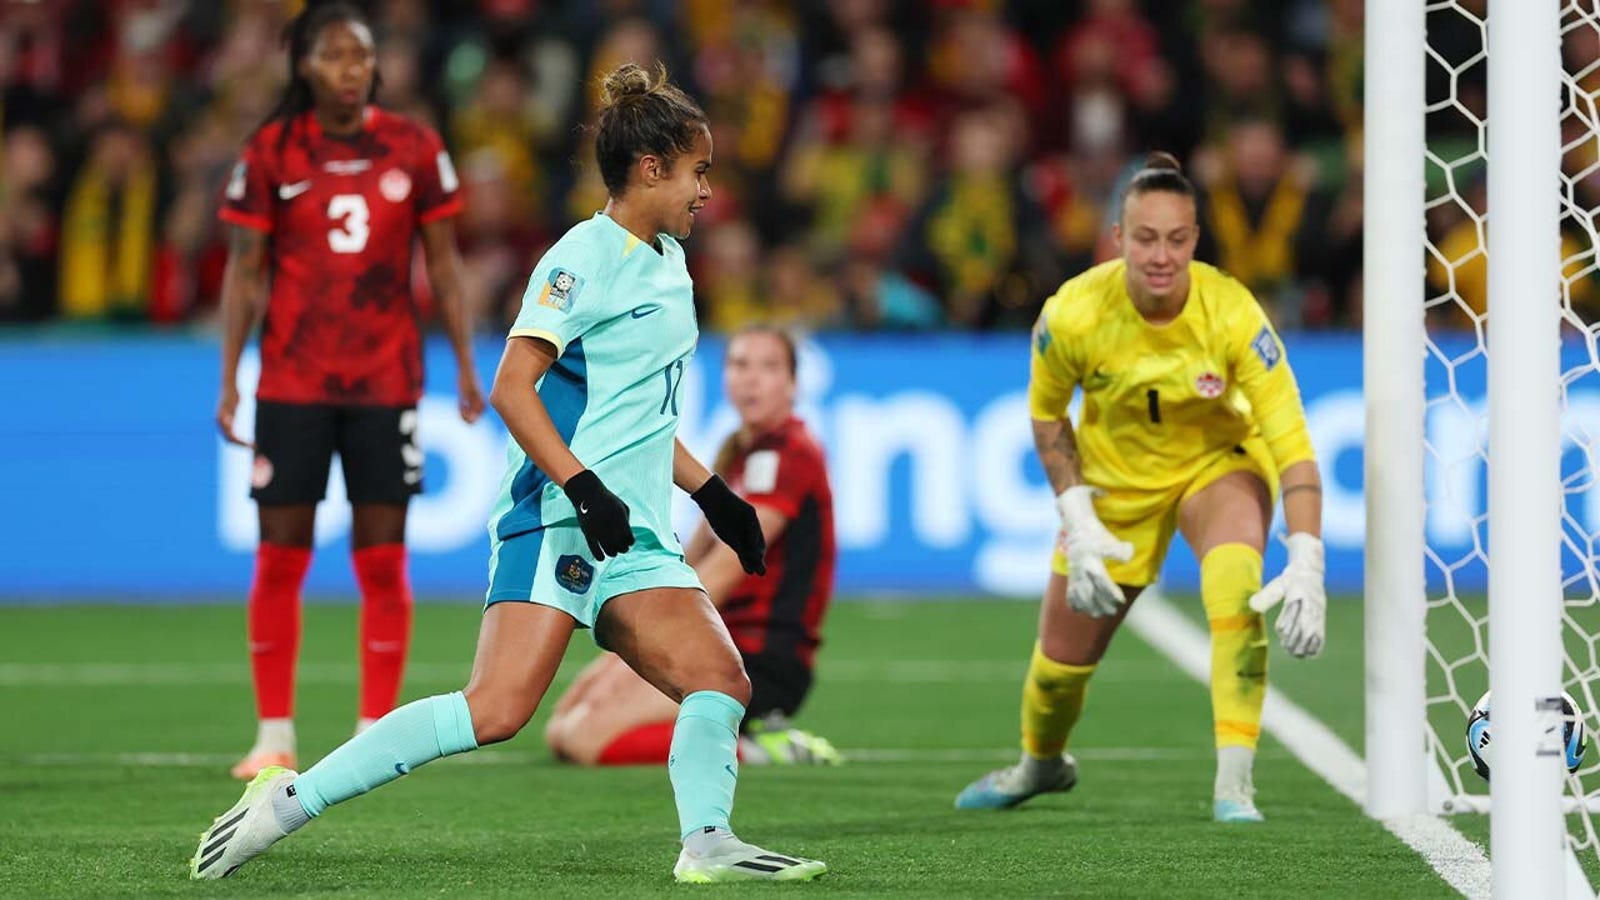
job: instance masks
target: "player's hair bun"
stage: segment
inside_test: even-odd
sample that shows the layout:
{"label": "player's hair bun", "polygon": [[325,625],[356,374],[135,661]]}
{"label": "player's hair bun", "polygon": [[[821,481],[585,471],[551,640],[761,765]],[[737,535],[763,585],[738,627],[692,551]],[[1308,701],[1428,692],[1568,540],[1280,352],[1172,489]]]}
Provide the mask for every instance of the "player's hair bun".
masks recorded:
{"label": "player's hair bun", "polygon": [[612,197],[620,196],[626,191],[632,165],[643,155],[655,155],[667,164],[689,150],[707,125],[706,115],[695,102],[671,82],[665,65],[658,62],[652,69],[628,62],[607,73],[599,83],[602,102],[594,132],[596,157],[603,181]]}
{"label": "player's hair bun", "polygon": [[616,106],[629,97],[646,95],[652,93],[660,85],[666,82],[667,78],[664,66],[659,65],[654,73],[634,63],[625,63],[604,76],[601,87],[603,105],[607,107]]}
{"label": "player's hair bun", "polygon": [[1173,193],[1193,199],[1196,195],[1195,188],[1182,171],[1181,165],[1175,155],[1162,151],[1156,151],[1147,155],[1141,168],[1132,175],[1123,191],[1123,200],[1151,192]]}
{"label": "player's hair bun", "polygon": [[1149,171],[1169,170],[1182,173],[1182,164],[1173,154],[1163,151],[1154,151],[1147,155],[1143,164],[1143,169]]}

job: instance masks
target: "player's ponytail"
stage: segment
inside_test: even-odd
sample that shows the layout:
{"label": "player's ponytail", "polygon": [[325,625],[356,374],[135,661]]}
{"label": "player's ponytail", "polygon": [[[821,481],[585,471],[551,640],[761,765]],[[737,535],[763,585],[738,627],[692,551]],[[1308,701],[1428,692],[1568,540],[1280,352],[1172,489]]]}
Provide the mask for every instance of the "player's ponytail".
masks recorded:
{"label": "player's ponytail", "polygon": [[620,196],[626,189],[630,172],[638,159],[645,155],[658,156],[669,168],[675,158],[691,149],[700,130],[708,125],[708,119],[698,104],[670,82],[665,66],[659,63],[653,71],[628,62],[605,75],[601,83],[602,102],[596,126],[596,156],[603,182],[611,195]]}
{"label": "player's ponytail", "polygon": [[742,429],[735,429],[723,442],[715,454],[712,471],[726,480],[730,477],[734,461],[745,453],[745,443],[742,437]]}
{"label": "player's ponytail", "polygon": [[1175,156],[1163,151],[1156,151],[1147,155],[1141,169],[1132,176],[1124,191],[1123,200],[1150,192],[1163,192],[1179,194],[1192,200],[1196,198],[1196,189],[1183,173],[1181,164]]}
{"label": "player's ponytail", "polygon": [[[293,121],[314,107],[314,99],[310,82],[299,74],[299,63],[309,55],[318,36],[324,27],[337,22],[353,22],[371,28],[366,15],[359,7],[343,0],[322,3],[312,2],[284,28],[283,41],[287,48],[288,79],[278,102],[263,122],[263,127],[279,120],[283,123],[278,136],[278,148],[285,146]],[[381,79],[375,70],[368,103],[375,101]]]}

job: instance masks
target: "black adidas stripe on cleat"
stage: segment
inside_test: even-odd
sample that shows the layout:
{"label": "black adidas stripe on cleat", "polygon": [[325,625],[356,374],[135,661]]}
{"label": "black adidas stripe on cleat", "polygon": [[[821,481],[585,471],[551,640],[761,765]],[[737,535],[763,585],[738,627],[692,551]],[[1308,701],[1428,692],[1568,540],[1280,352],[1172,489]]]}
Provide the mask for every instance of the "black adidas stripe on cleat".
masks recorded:
{"label": "black adidas stripe on cleat", "polygon": [[757,871],[768,872],[776,872],[786,867],[779,865],[768,865],[747,860],[735,863],[734,866],[740,868],[745,868]]}
{"label": "black adidas stripe on cleat", "polygon": [[224,850],[219,848],[216,852],[202,860],[197,868],[196,872],[204,872],[222,856]]}

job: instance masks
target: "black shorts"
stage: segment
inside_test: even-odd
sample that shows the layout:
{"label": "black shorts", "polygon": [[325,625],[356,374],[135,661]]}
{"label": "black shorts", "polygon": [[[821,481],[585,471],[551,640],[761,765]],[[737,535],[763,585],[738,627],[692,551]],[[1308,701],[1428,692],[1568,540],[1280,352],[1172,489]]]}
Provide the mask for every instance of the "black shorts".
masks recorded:
{"label": "black shorts", "polygon": [[744,665],[751,684],[751,699],[746,712],[745,723],[763,718],[775,711],[792,718],[796,714],[812,686],[813,676],[812,670],[792,654],[762,653],[744,656]]}
{"label": "black shorts", "polygon": [[423,454],[417,442],[417,416],[415,407],[381,407],[258,401],[256,405],[255,450],[251,497],[261,504],[312,504],[324,499],[333,453],[340,455],[348,499],[353,504],[373,503],[402,504],[421,491]]}

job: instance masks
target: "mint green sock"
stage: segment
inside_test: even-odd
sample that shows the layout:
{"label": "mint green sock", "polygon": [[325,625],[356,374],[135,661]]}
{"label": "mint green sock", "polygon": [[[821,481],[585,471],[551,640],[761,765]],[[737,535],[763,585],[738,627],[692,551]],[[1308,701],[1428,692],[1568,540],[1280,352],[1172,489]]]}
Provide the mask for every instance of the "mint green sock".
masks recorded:
{"label": "mint green sock", "polygon": [[290,788],[309,817],[320,815],[327,807],[365,793],[435,759],[478,748],[469,709],[461,691],[418,700],[389,712],[361,734],[341,745],[293,781]]}
{"label": "mint green sock", "polygon": [[746,708],[728,695],[714,691],[698,691],[687,696],[681,703],[670,748],[668,768],[680,821],[681,838],[709,826],[728,829],[737,777],[737,729]]}

